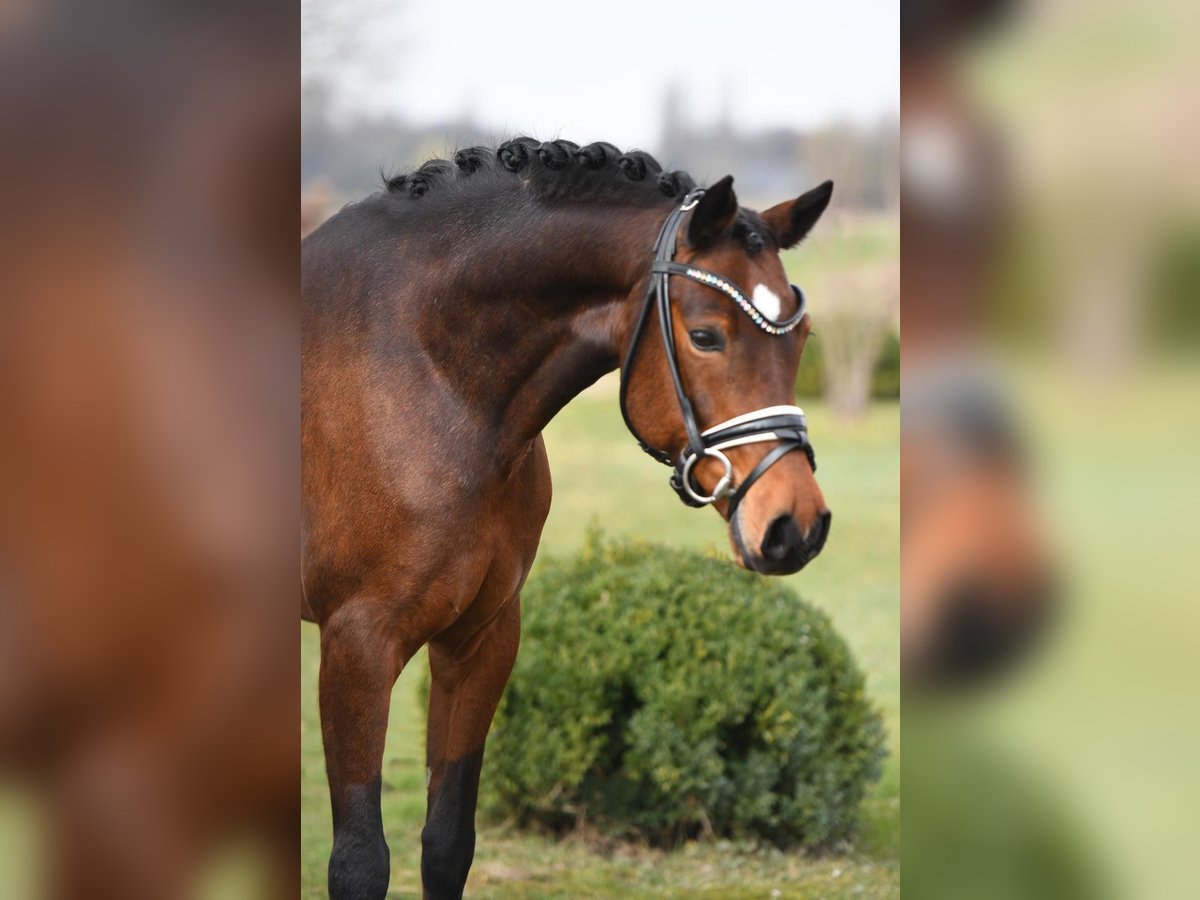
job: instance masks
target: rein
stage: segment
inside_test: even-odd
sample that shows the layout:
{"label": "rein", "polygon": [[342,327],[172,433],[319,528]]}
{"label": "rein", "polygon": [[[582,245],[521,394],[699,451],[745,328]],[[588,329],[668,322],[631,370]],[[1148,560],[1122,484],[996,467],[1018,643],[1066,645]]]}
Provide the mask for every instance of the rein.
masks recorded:
{"label": "rein", "polygon": [[[771,406],[745,413],[701,431],[691,402],[684,388],[673,333],[669,286],[670,276],[685,277],[721,292],[733,300],[760,329],[773,336],[785,335],[799,325],[806,313],[806,299],[799,287],[791,286],[798,303],[797,312],[784,321],[769,320],[751,302],[744,291],[724,277],[699,267],[675,262],[680,221],[703,197],[704,189],[694,189],[666,219],[655,242],[652,267],[643,308],[639,316],[623,366],[619,404],[626,425],[644,451],[663,464],[673,466],[671,485],[686,505],[699,508],[730,496],[728,517],[731,521],[750,487],[774,464],[792,450],[803,450],[815,472],[815,453],[808,438],[805,414],[798,406]],[[646,443],[634,426],[627,411],[626,398],[633,362],[649,320],[651,308],[656,308],[667,362],[687,434],[687,445],[677,458]],[[736,446],[763,442],[779,442],[754,468],[740,485],[733,485],[733,466],[723,451]],[[707,455],[721,462],[725,471],[710,495],[704,495],[693,482],[692,471],[696,463]]]}

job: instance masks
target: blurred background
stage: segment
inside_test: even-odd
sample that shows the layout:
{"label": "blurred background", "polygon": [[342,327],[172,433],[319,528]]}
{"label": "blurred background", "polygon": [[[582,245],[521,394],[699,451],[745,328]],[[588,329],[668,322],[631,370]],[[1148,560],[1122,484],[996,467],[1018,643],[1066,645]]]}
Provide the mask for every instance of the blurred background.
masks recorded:
{"label": "blurred background", "polygon": [[[899,492],[899,8],[896,2],[796,3],[741,8],[710,1],[529,10],[473,0],[448,7],[431,1],[306,0],[303,4],[302,234],[349,201],[381,189],[380,173],[397,174],[466,146],[496,143],[519,134],[584,143],[600,140],[652,152],[666,168],[687,170],[704,185],[733,173],[740,203],[761,210],[830,178],[836,181],[833,204],[803,245],[784,255],[789,276],[807,292],[815,324],[796,387],[820,455],[820,483],[837,522],[825,553],[786,585],[833,619],[865,674],[869,698],[883,713],[890,755],[864,803],[858,839],[817,857],[745,843],[708,840],[669,854],[644,845],[597,846],[584,837],[559,842],[482,819],[469,893],[475,896],[897,896],[899,872],[899,683],[898,594]],[[556,494],[538,559],[580,553],[589,527],[598,523],[613,540],[632,536],[728,555],[723,522],[682,507],[666,489],[666,474],[639,450],[620,420],[615,372],[571,403],[545,431]],[[424,820],[423,705],[416,694],[425,660],[418,656],[403,674],[394,695],[384,772],[384,821],[393,861],[391,889],[402,897],[419,893],[419,832]],[[302,626],[303,877],[305,896],[322,896],[331,835],[315,690],[318,657],[316,628]]]}
{"label": "blurred background", "polygon": [[1197,614],[1194,563],[1200,328],[1200,183],[1195,170],[1200,134],[1195,102],[1197,7],[1177,2],[907,2],[903,3],[902,132],[904,375],[902,593],[905,741],[904,889],[915,897],[1179,897],[1194,892],[1189,852],[1199,787],[1193,763],[1200,725],[1195,699]]}

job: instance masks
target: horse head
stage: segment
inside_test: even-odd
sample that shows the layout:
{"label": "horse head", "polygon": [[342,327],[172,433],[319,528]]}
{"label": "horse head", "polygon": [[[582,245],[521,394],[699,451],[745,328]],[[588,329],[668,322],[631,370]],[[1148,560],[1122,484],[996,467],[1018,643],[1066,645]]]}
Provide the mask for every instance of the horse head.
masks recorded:
{"label": "horse head", "polygon": [[[740,208],[729,176],[704,191],[693,191],[667,220],[659,239],[640,317],[629,316],[629,348],[622,373],[622,407],[630,428],[652,455],[675,466],[674,486],[688,505],[713,505],[728,522],[731,545],[739,564],[767,575],[797,572],[820,552],[828,536],[831,516],[815,477],[815,458],[802,411],[793,405],[795,377],[810,327],[802,290],[789,284],[779,252],[799,244],[825,210],[832,194],[831,181],[761,214]],[[662,340],[640,340],[650,330],[657,330]]]}

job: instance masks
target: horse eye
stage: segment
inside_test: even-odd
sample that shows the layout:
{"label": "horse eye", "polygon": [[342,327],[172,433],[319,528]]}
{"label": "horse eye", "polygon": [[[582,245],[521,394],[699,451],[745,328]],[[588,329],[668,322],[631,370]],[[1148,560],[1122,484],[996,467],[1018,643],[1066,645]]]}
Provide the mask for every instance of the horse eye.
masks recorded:
{"label": "horse eye", "polygon": [[724,342],[721,336],[715,331],[708,329],[694,329],[689,332],[689,336],[694,347],[699,350],[704,351],[717,351],[723,349]]}

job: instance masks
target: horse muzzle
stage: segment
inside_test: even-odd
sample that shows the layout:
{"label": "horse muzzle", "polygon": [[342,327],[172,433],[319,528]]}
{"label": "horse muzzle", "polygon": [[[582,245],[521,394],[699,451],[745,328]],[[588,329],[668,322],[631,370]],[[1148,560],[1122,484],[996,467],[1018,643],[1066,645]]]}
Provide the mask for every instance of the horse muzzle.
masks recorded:
{"label": "horse muzzle", "polygon": [[798,572],[821,552],[826,542],[830,530],[832,514],[826,510],[819,514],[815,522],[805,532],[791,514],[783,514],[775,518],[765,530],[757,548],[751,550],[741,532],[740,521],[736,518],[731,519],[730,526],[734,545],[742,564],[748,569],[765,575],[786,575]]}

